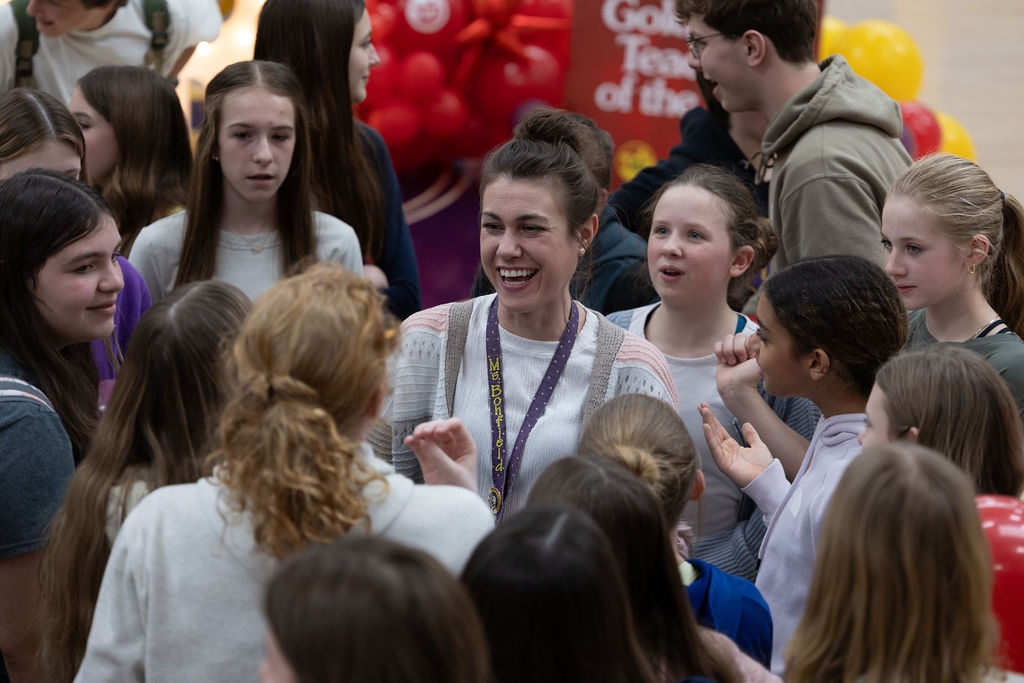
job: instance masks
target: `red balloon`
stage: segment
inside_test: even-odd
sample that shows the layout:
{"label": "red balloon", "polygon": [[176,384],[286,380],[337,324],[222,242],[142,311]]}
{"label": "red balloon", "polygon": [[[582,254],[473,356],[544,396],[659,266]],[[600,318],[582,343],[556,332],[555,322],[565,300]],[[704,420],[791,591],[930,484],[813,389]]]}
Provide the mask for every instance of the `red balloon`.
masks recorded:
{"label": "red balloon", "polygon": [[393,100],[373,110],[367,117],[367,123],[381,134],[390,149],[400,148],[409,144],[415,139],[420,130],[422,123],[421,115],[416,108],[405,102]]}
{"label": "red balloon", "polygon": [[444,67],[436,55],[425,51],[417,51],[407,54],[403,59],[399,68],[398,93],[402,98],[415,103],[423,103],[434,99],[445,83],[445,72]]}
{"label": "red balloon", "polygon": [[[563,30],[552,29],[536,30],[525,30],[520,33],[521,40],[525,43],[538,45],[550,51],[556,58],[564,71],[568,68],[571,49],[571,30],[567,28]],[[573,0],[523,0],[516,8],[516,13],[520,15],[556,19],[571,20],[573,16]]]}
{"label": "red balloon", "polygon": [[992,552],[994,576],[993,609],[1000,624],[1001,638],[1000,653],[1009,669],[1024,673],[1024,578],[1024,502],[1013,497],[994,495],[980,495],[976,499],[984,530]]}
{"label": "red balloon", "polygon": [[398,19],[397,10],[395,6],[391,4],[379,4],[370,11],[371,26],[373,31],[373,38],[378,44],[387,40],[389,34],[391,34]]}
{"label": "red balloon", "polygon": [[423,120],[424,130],[430,135],[439,139],[451,138],[465,129],[469,119],[469,110],[464,98],[458,93],[450,89],[444,89],[432,102],[428,103],[423,112]]}
{"label": "red balloon", "polygon": [[905,129],[910,129],[916,143],[916,150],[915,159],[937,152],[940,146],[942,137],[940,125],[934,113],[927,107],[917,102],[904,100],[901,104],[901,111]]}
{"label": "red balloon", "polygon": [[554,105],[561,104],[565,73],[551,52],[537,45],[527,45],[523,48],[527,59],[519,60],[499,51],[492,51],[482,59],[471,87],[472,99],[481,115],[510,130],[512,118],[519,107],[527,101],[534,100]]}
{"label": "red balloon", "polygon": [[380,60],[379,64],[371,70],[367,88],[367,96],[360,106],[360,111],[364,114],[379,106],[391,98],[399,72],[399,66],[393,50],[386,45],[376,45],[376,50]]}
{"label": "red balloon", "polygon": [[399,17],[396,25],[394,45],[403,52],[421,50],[441,54],[455,48],[453,37],[468,23],[468,15],[465,0],[398,0]]}

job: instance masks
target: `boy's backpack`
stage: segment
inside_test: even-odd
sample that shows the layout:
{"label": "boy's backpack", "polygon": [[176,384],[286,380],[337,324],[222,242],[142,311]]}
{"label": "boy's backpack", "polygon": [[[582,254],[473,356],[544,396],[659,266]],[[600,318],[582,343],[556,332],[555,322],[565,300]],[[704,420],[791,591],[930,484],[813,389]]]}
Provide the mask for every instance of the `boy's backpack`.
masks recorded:
{"label": "boy's backpack", "polygon": [[[28,0],[11,0],[18,31],[18,38],[15,49],[16,57],[16,74],[15,87],[36,88],[33,72],[32,60],[39,47],[39,36],[34,18],[27,14]],[[146,54],[145,65],[153,68],[159,73],[163,73],[163,51],[169,42],[169,14],[166,0],[143,0],[144,4],[145,22],[151,33],[150,47]]]}

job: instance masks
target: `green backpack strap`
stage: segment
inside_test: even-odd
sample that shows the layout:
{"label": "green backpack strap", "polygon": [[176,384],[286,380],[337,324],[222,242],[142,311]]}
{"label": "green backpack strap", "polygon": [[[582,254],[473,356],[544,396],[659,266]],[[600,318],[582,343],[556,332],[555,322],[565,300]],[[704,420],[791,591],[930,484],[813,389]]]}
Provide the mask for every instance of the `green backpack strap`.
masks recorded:
{"label": "green backpack strap", "polygon": [[145,23],[151,32],[151,42],[145,58],[145,65],[154,68],[158,73],[163,74],[163,52],[169,41],[170,18],[166,0],[144,0]]}
{"label": "green backpack strap", "polygon": [[27,14],[27,7],[30,0],[12,0],[11,4],[18,29],[18,38],[15,48],[16,65],[15,76],[15,87],[35,88],[32,60],[39,47],[39,35],[36,25],[35,19]]}

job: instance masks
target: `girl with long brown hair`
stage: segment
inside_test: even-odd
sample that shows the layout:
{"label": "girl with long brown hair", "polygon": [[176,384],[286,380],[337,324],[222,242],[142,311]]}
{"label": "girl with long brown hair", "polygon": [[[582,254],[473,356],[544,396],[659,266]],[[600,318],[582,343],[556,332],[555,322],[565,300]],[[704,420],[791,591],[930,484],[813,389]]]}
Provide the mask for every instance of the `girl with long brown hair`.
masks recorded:
{"label": "girl with long brown hair", "polygon": [[107,408],[99,424],[88,455],[72,477],[63,504],[50,527],[42,572],[44,599],[43,622],[45,662],[56,680],[71,680],[81,662],[103,573],[116,533],[127,514],[148,493],[162,486],[195,482],[201,475],[201,465],[223,398],[222,363],[225,347],[241,326],[250,302],[232,285],[213,281],[184,286],[149,310],[138,325]]}
{"label": "girl with long brown hair", "polygon": [[350,272],[363,273],[358,241],[351,227],[332,216],[314,211],[311,192],[311,145],[303,90],[288,67],[274,62],[252,61],[229,65],[211,80],[206,89],[206,115],[200,135],[189,190],[187,210],[146,226],[137,239],[129,259],[145,278],[155,302],[177,287],[196,280],[217,279],[235,285],[253,300],[306,257],[340,261]]}
{"label": "girl with long brown hair", "polygon": [[[82,130],[67,108],[53,97],[45,93],[21,88],[17,88],[0,94],[0,181],[22,170],[37,168],[58,172],[85,183],[90,180],[86,163],[86,145]],[[151,299],[144,279],[120,252],[117,258],[124,280],[124,286],[117,296],[117,311],[112,338],[93,341],[90,345],[99,374],[101,406],[105,401],[108,385],[115,379],[120,358],[140,317],[150,307]],[[116,221],[119,217],[114,209],[110,209]]]}
{"label": "girl with long brown hair", "polygon": [[159,219],[183,209],[186,203],[192,159],[188,128],[176,91],[167,80],[152,70],[141,66],[104,66],[91,71],[80,79],[70,99],[69,109],[81,125],[86,144],[86,159],[92,182],[98,186],[113,211],[123,240],[122,253],[129,254],[135,239],[143,227]]}
{"label": "girl with long brown hair", "polygon": [[397,320],[384,309],[383,297],[365,282],[328,261],[276,284],[255,302],[231,350],[228,398],[220,419],[217,446],[208,459],[213,475],[196,483],[158,489],[145,498],[125,521],[116,539],[104,574],[80,675],[83,680],[123,678],[131,672],[136,679],[237,680],[254,678],[262,652],[263,630],[258,597],[279,560],[314,543],[325,543],[352,532],[379,534],[430,552],[452,571],[460,570],[475,543],[493,526],[487,507],[473,493],[452,488],[417,486],[371,454],[363,442],[378,415],[386,389],[388,359],[399,343]]}
{"label": "girl with long brown hair", "polygon": [[313,148],[312,186],[318,209],[353,225],[363,249],[365,276],[386,293],[391,311],[402,319],[421,309],[419,274],[411,235],[402,210],[402,197],[387,147],[378,132],[356,119],[352,108],[366,98],[371,69],[380,62],[372,42],[370,18],[364,0],[266,0],[260,12],[253,58],[287,64],[295,73],[307,97]]}
{"label": "girl with long brown hair", "polygon": [[108,337],[113,332],[116,296],[124,284],[116,256],[120,238],[110,212],[94,189],[53,171],[28,170],[0,183],[0,346],[0,501],[0,651],[13,679],[33,679],[37,674],[39,580],[37,572],[46,528],[59,505],[76,461],[87,451],[97,420],[97,374],[88,342]]}

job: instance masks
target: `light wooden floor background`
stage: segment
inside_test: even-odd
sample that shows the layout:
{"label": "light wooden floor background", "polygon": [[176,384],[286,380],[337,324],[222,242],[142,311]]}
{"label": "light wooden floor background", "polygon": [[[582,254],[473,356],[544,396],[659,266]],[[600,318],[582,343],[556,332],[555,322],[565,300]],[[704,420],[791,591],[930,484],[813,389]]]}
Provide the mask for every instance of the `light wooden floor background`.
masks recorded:
{"label": "light wooden floor background", "polygon": [[917,99],[929,107],[947,112],[962,123],[973,139],[980,164],[1003,190],[1024,201],[1024,68],[1024,0],[825,0],[825,13],[850,24],[874,18],[892,21],[910,34],[922,51],[925,67],[924,82]]}

